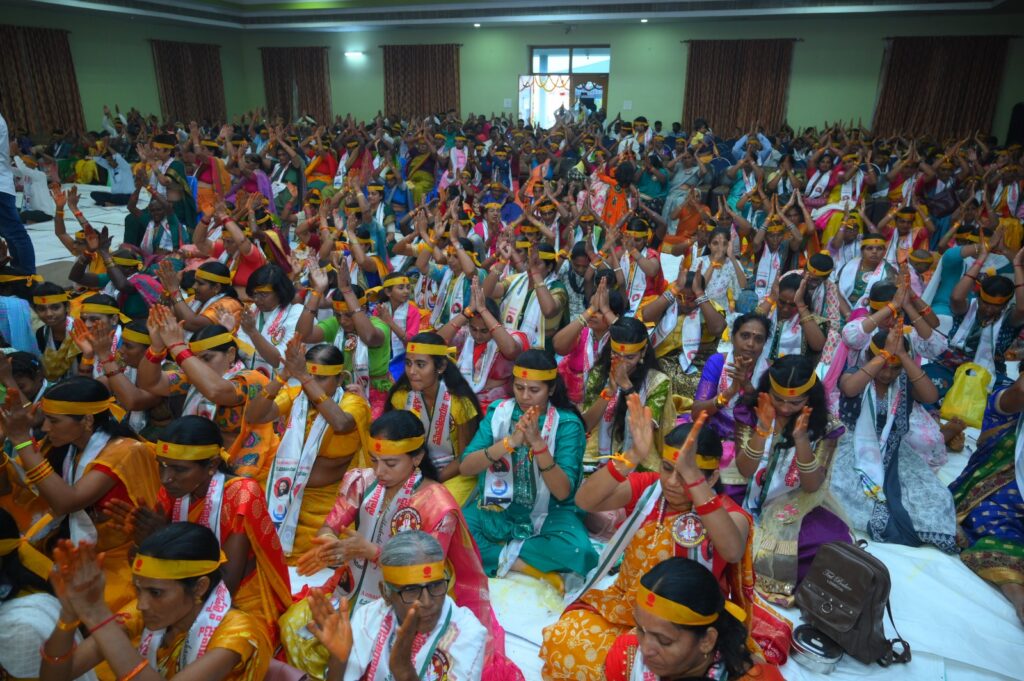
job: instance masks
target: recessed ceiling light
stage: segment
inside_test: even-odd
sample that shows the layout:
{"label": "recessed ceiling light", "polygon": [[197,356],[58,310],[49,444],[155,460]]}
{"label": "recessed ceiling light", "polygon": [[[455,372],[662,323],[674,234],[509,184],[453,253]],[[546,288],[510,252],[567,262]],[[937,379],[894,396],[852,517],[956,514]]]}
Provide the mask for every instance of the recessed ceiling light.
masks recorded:
{"label": "recessed ceiling light", "polygon": [[478,28],[482,25],[479,23],[474,23],[474,28]]}
{"label": "recessed ceiling light", "polygon": [[641,19],[640,22],[643,23],[648,23],[648,19]]}
{"label": "recessed ceiling light", "polygon": [[365,53],[362,51],[345,51],[344,54],[345,57],[362,57]]}

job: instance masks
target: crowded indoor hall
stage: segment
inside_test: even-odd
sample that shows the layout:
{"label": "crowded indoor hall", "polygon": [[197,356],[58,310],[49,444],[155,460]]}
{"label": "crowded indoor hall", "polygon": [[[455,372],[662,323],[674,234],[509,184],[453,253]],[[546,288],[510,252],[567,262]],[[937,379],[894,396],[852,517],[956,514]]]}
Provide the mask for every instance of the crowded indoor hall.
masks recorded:
{"label": "crowded indoor hall", "polygon": [[1024,94],[1024,7],[1013,1],[852,3],[848,1],[498,3],[481,0],[146,0],[11,0],[0,20],[0,678],[48,681],[824,681],[974,681],[1021,678],[1024,661]]}

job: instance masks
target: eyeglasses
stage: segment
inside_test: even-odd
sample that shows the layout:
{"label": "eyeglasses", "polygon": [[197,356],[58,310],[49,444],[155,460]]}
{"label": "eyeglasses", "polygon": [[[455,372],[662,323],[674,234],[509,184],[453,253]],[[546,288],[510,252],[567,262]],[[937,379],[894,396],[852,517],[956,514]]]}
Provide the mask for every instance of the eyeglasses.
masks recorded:
{"label": "eyeglasses", "polygon": [[404,586],[404,587],[395,587],[389,584],[387,586],[393,593],[397,593],[404,604],[410,605],[418,601],[424,588],[431,597],[440,597],[447,593],[449,582],[447,578],[425,584]]}

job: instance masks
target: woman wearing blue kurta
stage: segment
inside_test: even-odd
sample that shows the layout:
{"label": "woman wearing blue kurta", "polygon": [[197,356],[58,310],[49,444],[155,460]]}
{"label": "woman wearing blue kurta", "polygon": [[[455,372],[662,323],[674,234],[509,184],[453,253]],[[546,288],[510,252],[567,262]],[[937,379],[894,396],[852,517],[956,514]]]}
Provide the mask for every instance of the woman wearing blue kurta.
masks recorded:
{"label": "woman wearing blue kurta", "polygon": [[959,526],[956,539],[962,550],[960,556],[965,565],[981,577],[999,588],[1011,602],[1019,619],[1024,623],[1024,507],[1021,496],[1024,465],[1024,375],[1008,388],[996,390],[988,403],[977,448],[960,477],[951,484]]}
{"label": "woman wearing blue kurta", "polygon": [[570,401],[554,361],[539,349],[520,353],[513,369],[514,398],[493,402],[462,459],[461,474],[478,476],[477,491],[462,511],[479,548],[486,573],[504,577],[511,569],[543,579],[561,589],[562,579],[557,573],[572,572],[585,576],[598,562],[573,499],[581,478],[585,437],[583,421]]}

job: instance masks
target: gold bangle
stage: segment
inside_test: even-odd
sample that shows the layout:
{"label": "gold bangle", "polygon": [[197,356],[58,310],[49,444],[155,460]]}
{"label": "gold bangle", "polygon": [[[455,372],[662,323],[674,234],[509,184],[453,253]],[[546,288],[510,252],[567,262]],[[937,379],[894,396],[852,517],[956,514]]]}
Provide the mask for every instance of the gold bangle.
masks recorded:
{"label": "gold bangle", "polygon": [[73,632],[77,630],[81,623],[80,620],[76,620],[73,622],[66,622],[62,619],[59,618],[57,622],[57,628],[62,631],[69,632]]}

